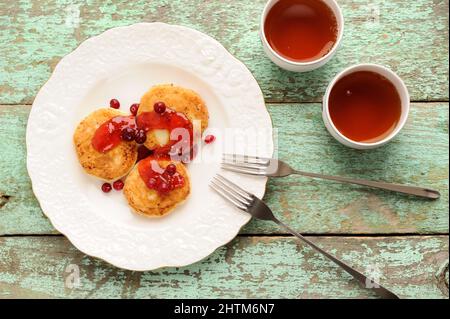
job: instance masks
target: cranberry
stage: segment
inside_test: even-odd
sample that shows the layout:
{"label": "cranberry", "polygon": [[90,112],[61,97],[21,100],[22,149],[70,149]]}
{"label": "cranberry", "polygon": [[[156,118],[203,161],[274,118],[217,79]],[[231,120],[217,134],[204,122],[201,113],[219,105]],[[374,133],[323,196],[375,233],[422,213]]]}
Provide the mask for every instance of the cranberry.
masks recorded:
{"label": "cranberry", "polygon": [[168,182],[170,182],[171,175],[166,171],[164,171],[160,176],[161,179],[160,180]]}
{"label": "cranberry", "polygon": [[115,109],[119,109],[120,107],[120,102],[116,99],[111,99],[110,102],[110,107]]}
{"label": "cranberry", "polygon": [[157,113],[161,114],[165,112],[166,108],[166,106],[164,102],[156,102],[154,105],[154,111]]}
{"label": "cranberry", "polygon": [[135,103],[130,106],[130,110],[131,114],[136,115],[137,115],[137,112],[139,108],[140,104],[136,103]]}
{"label": "cranberry", "polygon": [[158,191],[161,193],[166,193],[170,191],[170,185],[167,183],[163,181],[164,182],[161,182],[158,186]]}
{"label": "cranberry", "polygon": [[174,175],[176,173],[177,169],[175,164],[170,164],[166,167],[165,171],[170,175]]}
{"label": "cranberry", "polygon": [[182,175],[179,175],[175,176],[172,182],[174,186],[174,187],[178,187],[183,185],[184,183],[184,179]]}
{"label": "cranberry", "polygon": [[157,180],[155,178],[151,177],[148,181],[148,186],[151,188],[155,188],[157,184]]}
{"label": "cranberry", "polygon": [[107,183],[103,183],[101,188],[104,193],[109,193],[111,190],[112,189],[111,184]]}
{"label": "cranberry", "polygon": [[122,180],[118,180],[113,183],[113,188],[118,191],[122,190],[124,186],[124,182]]}
{"label": "cranberry", "polygon": [[146,137],[146,132],[143,130],[138,130],[136,133],[135,137],[135,141],[139,144],[144,144],[146,140],[147,136]]}
{"label": "cranberry", "polygon": [[135,130],[129,127],[127,127],[122,130],[121,135],[122,140],[127,141],[133,141],[135,138]]}
{"label": "cranberry", "polygon": [[215,139],[216,139],[214,135],[207,135],[204,140],[206,144],[209,144],[215,141]]}

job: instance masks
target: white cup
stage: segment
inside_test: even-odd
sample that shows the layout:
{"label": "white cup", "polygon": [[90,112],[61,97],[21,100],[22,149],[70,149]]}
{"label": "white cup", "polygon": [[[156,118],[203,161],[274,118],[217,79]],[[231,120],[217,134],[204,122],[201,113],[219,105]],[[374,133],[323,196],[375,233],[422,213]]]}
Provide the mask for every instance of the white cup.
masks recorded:
{"label": "white cup", "polygon": [[280,67],[289,71],[300,72],[307,72],[319,68],[328,62],[334,55],[342,40],[344,29],[344,19],[340,8],[335,0],[322,0],[333,12],[336,18],[337,23],[338,33],[336,42],[330,51],[322,57],[316,60],[305,62],[300,62],[287,59],[276,52],[269,44],[265,35],[264,28],[266,18],[270,10],[279,0],[269,0],[266,4],[262,13],[260,23],[260,31],[259,31],[264,50],[267,56],[276,64]]}
{"label": "white cup", "polygon": [[[403,127],[407,120],[410,106],[410,99],[407,87],[399,76],[386,67],[374,64],[360,64],[358,65],[352,66],[342,71],[332,80],[328,86],[323,99],[323,110],[322,115],[325,126],[331,135],[342,144],[355,149],[371,149],[382,146],[394,138]],[[353,141],[342,134],[334,125],[330,116],[329,109],[329,99],[330,93],[336,82],[345,76],[358,71],[370,71],[381,75],[390,81],[395,87],[400,97],[401,103],[401,113],[400,118],[394,130],[387,136],[381,140],[369,143]]]}

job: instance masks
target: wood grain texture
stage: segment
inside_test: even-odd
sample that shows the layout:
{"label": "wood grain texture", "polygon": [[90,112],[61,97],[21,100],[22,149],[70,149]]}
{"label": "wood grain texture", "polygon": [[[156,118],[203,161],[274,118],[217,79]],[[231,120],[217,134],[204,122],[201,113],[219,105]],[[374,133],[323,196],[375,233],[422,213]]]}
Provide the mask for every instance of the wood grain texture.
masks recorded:
{"label": "wood grain texture", "polygon": [[[351,277],[333,264],[292,238],[280,237],[239,237],[201,262],[183,268],[167,268],[149,272],[133,272],[121,270],[81,253],[63,237],[24,237],[20,238],[0,238],[0,298],[16,297],[33,298],[182,298],[328,298],[373,298],[372,293],[359,287]],[[448,236],[433,236],[429,237],[382,237],[378,238],[320,237],[311,238],[318,244],[357,268],[361,271],[380,274],[380,282],[403,298],[448,298],[448,285],[445,281],[445,268],[448,263]],[[64,283],[73,283],[70,275],[74,273],[71,264],[79,267],[80,285],[71,289]]]}
{"label": "wood grain texture", "polygon": [[[324,68],[305,74],[297,74],[280,70],[265,57],[258,36],[259,19],[265,0],[209,0],[169,0],[147,1],[54,0],[38,1],[0,1],[0,105],[0,112],[0,298],[50,298],[55,297],[80,298],[221,298],[372,298],[371,293],[357,287],[355,282],[338,268],[291,237],[238,237],[203,261],[184,268],[170,268],[141,273],[121,270],[81,253],[62,236],[15,236],[27,234],[57,234],[44,216],[32,192],[26,169],[25,129],[30,106],[18,104],[30,104],[61,58],[76,48],[81,42],[110,28],[141,22],[159,21],[192,27],[214,37],[251,70],[262,88],[269,108],[278,136],[279,156],[302,170],[424,185],[440,190],[443,196],[439,201],[425,201],[359,187],[297,177],[269,181],[265,199],[279,217],[306,234],[341,234],[337,237],[311,237],[321,246],[364,272],[371,266],[380,269],[382,283],[404,298],[448,298],[448,234],[449,225],[448,214],[448,114],[448,98],[448,0],[338,0],[344,12],[346,27],[343,43],[336,56]],[[434,101],[439,103],[414,103],[407,126],[393,142],[380,149],[363,152],[348,149],[335,142],[324,129],[320,114],[319,101],[330,79],[344,67],[363,62],[379,63],[390,67],[404,79],[414,101]],[[251,221],[240,234],[277,234],[281,231],[271,224]],[[80,268],[81,286],[71,290],[65,283],[70,279],[69,265],[76,265]],[[436,234],[431,236],[345,237],[344,234]]]}
{"label": "wood grain texture", "polygon": [[304,102],[319,101],[329,81],[339,70],[356,63],[367,62],[383,64],[390,67],[404,79],[410,91],[412,99],[416,101],[448,101],[448,0],[418,0],[414,1],[398,0],[379,0],[375,1],[359,0],[340,0],[345,19],[345,33],[342,45],[331,62],[321,69],[305,74],[297,74],[280,70],[265,57],[258,37],[259,19],[265,0],[248,1],[222,0],[211,0],[206,3],[202,0],[116,1],[84,1],[51,0],[47,1],[0,1],[0,104],[30,104],[39,89],[49,77],[57,62],[86,39],[113,27],[142,22],[160,21],[192,27],[210,35],[223,44],[229,51],[246,64],[256,77],[268,102]]}
{"label": "wood grain texture", "polygon": [[[436,201],[424,200],[377,190],[294,176],[281,179],[272,179],[269,183],[265,199],[277,215],[295,228],[305,233],[322,234],[335,234],[438,233],[448,233],[448,176],[449,151],[448,146],[448,103],[413,103],[408,123],[398,137],[389,144],[379,149],[364,152],[349,149],[337,143],[325,130],[321,117],[321,108],[319,104],[270,105],[269,110],[278,133],[279,156],[301,170],[421,185],[441,190],[442,198]],[[26,169],[25,129],[30,106],[1,106],[0,111],[0,180],[0,234],[47,234],[56,232],[43,215],[32,192]],[[279,233],[280,229],[270,223],[253,221],[241,231],[245,234],[256,234]]]}

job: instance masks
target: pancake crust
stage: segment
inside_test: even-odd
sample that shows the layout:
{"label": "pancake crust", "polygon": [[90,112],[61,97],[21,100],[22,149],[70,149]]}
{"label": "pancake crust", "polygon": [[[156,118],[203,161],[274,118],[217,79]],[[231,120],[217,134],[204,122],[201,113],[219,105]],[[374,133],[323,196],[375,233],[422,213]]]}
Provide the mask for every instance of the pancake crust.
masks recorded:
{"label": "pancake crust", "polygon": [[158,162],[161,167],[164,168],[171,163],[175,164],[177,168],[177,172],[183,176],[185,180],[185,184],[181,188],[177,188],[164,195],[161,195],[155,190],[148,188],[141,177],[138,170],[138,165],[132,170],[126,179],[123,191],[128,203],[134,212],[149,217],[160,217],[166,215],[178,205],[185,200],[190,193],[190,183],[188,173],[184,165],[178,162],[172,162],[168,160],[159,159]]}
{"label": "pancake crust", "polygon": [[126,175],[133,167],[137,159],[137,144],[134,142],[120,142],[117,146],[105,153],[101,153],[94,149],[91,142],[96,130],[99,126],[113,117],[126,114],[114,109],[108,108],[104,108],[95,111],[82,120],[78,125],[73,136],[73,139],[79,161],[82,166],[87,173],[106,181],[110,181],[118,179]]}
{"label": "pancake crust", "polygon": [[[153,111],[153,107],[156,102],[164,102],[166,106],[175,111],[184,114],[193,124],[195,120],[200,121],[201,129],[202,134],[207,127],[209,117],[207,108],[202,98],[195,91],[170,84],[164,84],[152,87],[149,91],[145,93],[141,99],[138,115],[144,112],[149,112]],[[145,146],[150,149],[154,149],[159,146],[163,146],[153,130],[150,130],[147,134],[147,139]]]}

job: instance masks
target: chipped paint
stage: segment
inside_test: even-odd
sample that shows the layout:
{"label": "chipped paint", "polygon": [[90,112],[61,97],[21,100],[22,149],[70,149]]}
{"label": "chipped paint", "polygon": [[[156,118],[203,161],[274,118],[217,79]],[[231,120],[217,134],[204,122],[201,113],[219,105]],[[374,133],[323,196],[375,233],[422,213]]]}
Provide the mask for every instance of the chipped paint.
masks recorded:
{"label": "chipped paint", "polygon": [[[425,201],[357,187],[297,177],[270,180],[265,199],[279,217],[304,233],[327,234],[361,234],[448,233],[448,103],[414,103],[408,124],[397,139],[385,147],[368,152],[350,150],[336,143],[323,128],[318,104],[278,104],[282,103],[319,101],[328,82],[342,68],[355,63],[370,62],[388,65],[405,80],[414,101],[448,101],[448,1],[419,0],[414,2],[381,0],[368,4],[366,0],[339,0],[347,23],[342,46],[333,60],[321,69],[303,75],[283,71],[270,62],[263,53],[258,36],[259,15],[266,0],[237,2],[232,0],[212,0],[206,5],[202,0],[110,1],[101,3],[81,0],[0,1],[0,50],[0,104],[29,104],[61,58],[86,39],[110,28],[140,22],[162,21],[192,27],[211,35],[248,66],[260,84],[267,102],[278,103],[269,106],[275,128],[279,129],[280,157],[303,170],[424,185],[439,189],[443,196],[439,201]],[[239,237],[203,261],[187,267],[140,273],[123,271],[81,254],[62,237],[0,237],[0,298],[20,297],[33,298],[67,297],[138,298],[206,297],[355,298],[373,297],[367,291],[356,288],[350,277],[328,261],[292,238],[266,237]],[[318,244],[364,271],[368,264],[379,268],[385,285],[406,298],[448,298],[448,236],[406,237],[349,238],[345,237],[315,238]],[[0,106],[0,234],[52,234],[56,232],[44,216],[32,192],[25,166],[25,129],[29,106]],[[242,230],[242,234],[276,234],[281,230],[270,223],[253,221]],[[78,290],[65,287],[66,269],[70,264],[80,265],[82,285]]]}
{"label": "chipped paint", "polygon": [[[279,156],[301,170],[422,185],[441,190],[442,198],[436,201],[423,200],[376,190],[295,176],[270,180],[265,199],[277,216],[304,233],[324,234],[331,233],[369,233],[447,233],[449,224],[448,213],[448,164],[449,158],[448,141],[448,103],[413,103],[411,114],[411,120],[395,140],[385,147],[369,152],[360,152],[343,147],[331,138],[323,127],[320,104],[311,104],[307,106],[278,104],[268,106],[275,126],[279,128]],[[30,181],[25,168],[25,127],[29,109],[28,105],[0,107],[0,147],[2,151],[0,165],[0,193],[4,195],[14,195],[0,211],[0,234],[45,234],[56,232],[43,215],[38,204],[31,191]],[[281,229],[268,222],[252,221],[240,232],[246,234],[279,233]]]}
{"label": "chipped paint", "polygon": [[0,104],[31,103],[38,90],[51,74],[54,64],[47,61],[60,59],[78,46],[81,42],[110,28],[141,22],[159,21],[188,26],[207,33],[222,43],[232,53],[245,63],[253,73],[261,86],[268,102],[304,102],[319,101],[329,80],[340,70],[355,63],[370,62],[386,65],[394,69],[405,80],[413,100],[448,100],[448,1],[419,0],[415,1],[400,1],[380,0],[369,5],[366,0],[341,0],[346,27],[342,45],[337,54],[325,67],[309,73],[297,74],[279,69],[264,55],[258,35],[259,17],[266,0],[248,1],[220,0],[209,1],[207,5],[202,0],[114,1],[103,2],[57,0],[37,1],[5,1],[0,2],[0,28],[7,31],[0,33]]}
{"label": "chipped paint", "polygon": [[[83,255],[63,237],[26,237],[22,238],[0,238],[0,296],[30,297],[37,296],[76,298],[221,298],[374,298],[371,293],[359,287],[354,280],[335,265],[294,239],[282,237],[238,238],[201,262],[183,268],[166,268],[151,272],[132,272],[118,269],[103,262]],[[443,258],[448,259],[448,237],[444,236],[429,237],[383,237],[377,238],[311,237],[317,244],[335,254],[361,271],[368,270],[367,265],[377,265],[381,274],[381,283],[404,298],[446,298],[445,292],[438,287],[434,276],[441,264],[434,261]],[[73,262],[74,257],[79,261],[80,275],[80,286],[73,289],[65,287],[66,265]],[[394,259],[406,261],[401,264],[392,264]],[[426,256],[423,261],[417,260],[416,255]],[[228,258],[230,262],[222,262]]]}
{"label": "chipped paint", "polygon": [[65,19],[65,25],[66,27],[75,29],[79,27],[80,25],[81,18],[80,17],[80,4],[69,4],[65,9],[66,14]]}

